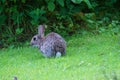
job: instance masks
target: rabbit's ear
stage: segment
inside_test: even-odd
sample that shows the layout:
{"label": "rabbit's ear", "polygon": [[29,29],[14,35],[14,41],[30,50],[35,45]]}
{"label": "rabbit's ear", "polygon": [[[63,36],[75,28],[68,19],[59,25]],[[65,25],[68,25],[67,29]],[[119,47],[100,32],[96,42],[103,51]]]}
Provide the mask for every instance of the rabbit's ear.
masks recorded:
{"label": "rabbit's ear", "polygon": [[39,25],[38,30],[38,34],[42,37],[44,37],[45,26],[43,25]]}

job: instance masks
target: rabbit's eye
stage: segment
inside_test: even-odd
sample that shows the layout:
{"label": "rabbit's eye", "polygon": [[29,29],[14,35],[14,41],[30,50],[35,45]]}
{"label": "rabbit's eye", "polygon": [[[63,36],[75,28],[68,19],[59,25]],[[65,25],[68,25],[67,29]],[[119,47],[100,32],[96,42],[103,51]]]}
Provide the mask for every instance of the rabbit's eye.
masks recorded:
{"label": "rabbit's eye", "polygon": [[36,38],[36,37],[34,37],[33,39],[35,42]]}

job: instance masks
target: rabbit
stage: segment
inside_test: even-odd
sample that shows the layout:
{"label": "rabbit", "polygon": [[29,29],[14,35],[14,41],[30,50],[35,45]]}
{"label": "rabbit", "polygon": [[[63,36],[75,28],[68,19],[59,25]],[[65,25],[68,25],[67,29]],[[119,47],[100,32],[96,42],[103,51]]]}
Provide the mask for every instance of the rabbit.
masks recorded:
{"label": "rabbit", "polygon": [[58,33],[52,32],[48,34],[45,36],[44,37],[45,25],[39,25],[38,28],[38,34],[34,36],[33,37],[31,40],[30,44],[33,46],[37,46],[40,50],[43,55],[43,56],[48,57],[58,57],[62,56],[66,54],[66,42]]}

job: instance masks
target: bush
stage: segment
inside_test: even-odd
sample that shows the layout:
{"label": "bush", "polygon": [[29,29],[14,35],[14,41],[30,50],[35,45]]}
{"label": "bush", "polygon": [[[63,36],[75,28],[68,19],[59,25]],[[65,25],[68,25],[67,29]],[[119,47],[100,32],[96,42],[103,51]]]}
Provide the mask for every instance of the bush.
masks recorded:
{"label": "bush", "polygon": [[[0,42],[0,46],[2,46],[6,47],[12,44],[16,44],[15,45],[30,39],[36,32],[37,26],[40,24],[47,24],[48,26],[47,32],[55,31],[56,32],[60,33],[62,36],[71,35],[75,33],[76,33],[76,31],[83,29],[91,30],[92,29],[96,29],[97,26],[98,28],[98,24],[96,22],[97,19],[101,19],[101,16],[103,19],[103,15],[107,16],[110,20],[111,16],[107,13],[106,15],[106,12],[117,10],[113,8],[118,8],[120,6],[117,6],[119,1],[117,0],[112,0],[108,2],[108,0],[103,1],[85,0],[34,0],[36,1],[30,0],[1,0],[0,3],[0,35],[1,40]],[[116,16],[120,14],[118,13],[116,13]],[[91,25],[93,24],[97,25],[95,26]],[[116,4],[116,6],[114,7],[113,6]],[[108,9],[107,11],[104,9]],[[98,16],[100,17],[95,17]],[[102,9],[102,13],[101,11]],[[109,9],[110,8],[112,9]]]}

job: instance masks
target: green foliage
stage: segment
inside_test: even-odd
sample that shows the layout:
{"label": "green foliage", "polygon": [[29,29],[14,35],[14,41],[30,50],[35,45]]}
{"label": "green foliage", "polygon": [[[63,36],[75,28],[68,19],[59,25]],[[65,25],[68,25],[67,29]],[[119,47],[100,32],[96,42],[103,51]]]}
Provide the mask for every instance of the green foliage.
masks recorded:
{"label": "green foliage", "polygon": [[55,6],[54,2],[49,2],[48,5],[48,10],[50,11],[54,11],[55,7]]}
{"label": "green foliage", "polygon": [[71,0],[72,2],[76,4],[80,4],[83,0]]}
{"label": "green foliage", "polygon": [[56,1],[60,6],[64,7],[64,0],[56,0]]}
{"label": "green foliage", "polygon": [[[113,0],[107,1],[109,0],[102,1],[96,0],[37,0],[33,1],[29,0],[1,0],[0,3],[0,39],[1,39],[0,43],[2,46],[6,46],[6,47],[12,44],[15,44],[19,42],[25,42],[26,40],[30,40],[31,37],[36,33],[37,26],[40,24],[47,24],[48,26],[47,33],[53,31],[60,33],[62,36],[71,35],[77,32],[77,31],[81,32],[85,29],[86,30],[94,30],[98,32],[103,32],[98,30],[104,30],[103,27],[105,27],[105,29],[108,29],[110,24],[113,23],[114,20],[119,22],[118,16],[120,16],[119,10],[119,0]],[[115,12],[113,15],[113,11]],[[114,30],[112,31],[116,31],[118,30]]]}
{"label": "green foliage", "polygon": [[23,28],[17,28],[15,32],[17,33],[15,34],[21,34],[23,32]]}
{"label": "green foliage", "polygon": [[6,16],[5,15],[1,15],[0,18],[1,22],[0,20],[0,26],[5,22],[6,18]]}
{"label": "green foliage", "polygon": [[29,16],[32,18],[30,22],[31,22],[32,25],[39,25],[39,21],[47,21],[46,17],[42,16],[47,12],[44,10],[44,7],[40,8],[42,9],[37,8],[33,10],[29,13]]}
{"label": "green foliage", "polygon": [[92,6],[89,0],[71,0],[72,2],[76,4],[80,4],[81,2],[85,2],[89,8],[92,8]]}

